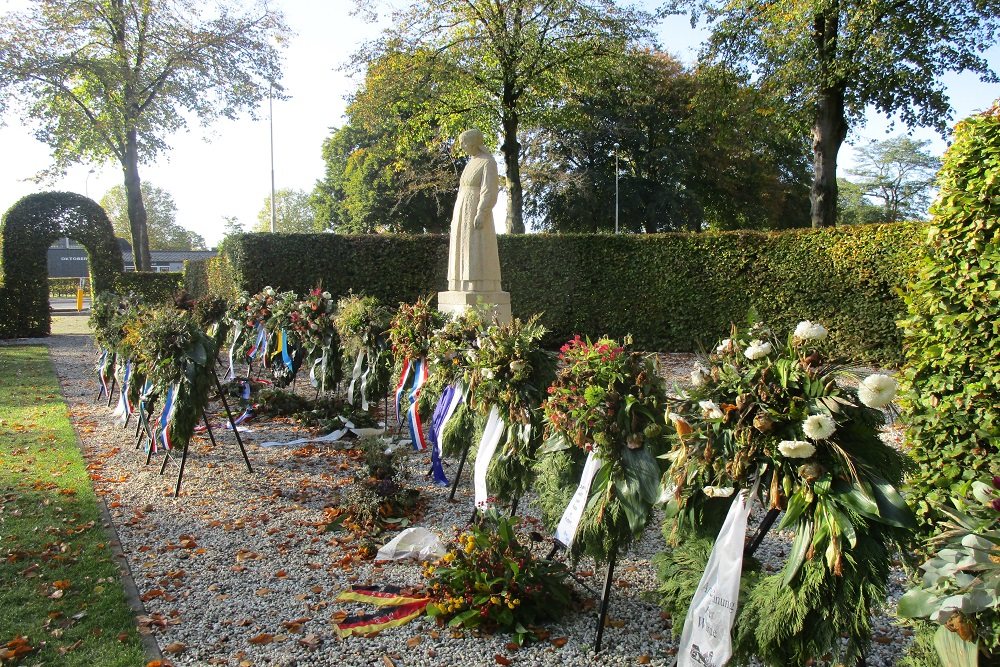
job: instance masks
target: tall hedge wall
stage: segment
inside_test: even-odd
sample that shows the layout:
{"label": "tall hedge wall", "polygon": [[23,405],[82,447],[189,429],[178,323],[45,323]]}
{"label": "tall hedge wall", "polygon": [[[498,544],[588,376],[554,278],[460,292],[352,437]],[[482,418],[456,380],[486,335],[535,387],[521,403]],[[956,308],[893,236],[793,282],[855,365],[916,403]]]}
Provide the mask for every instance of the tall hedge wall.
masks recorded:
{"label": "tall hedge wall", "polygon": [[136,293],[141,295],[145,303],[172,303],[175,293],[184,287],[184,275],[179,272],[127,272],[121,274],[115,279],[113,289],[116,293],[126,295],[130,293]]}
{"label": "tall hedge wall", "polygon": [[209,259],[193,260],[185,260],[183,273],[184,281],[184,287],[190,297],[195,298],[200,298],[206,295],[209,291],[208,264]]}
{"label": "tall hedge wall", "polygon": [[[800,319],[820,320],[831,330],[833,343],[840,354],[857,360],[896,363],[901,357],[901,339],[895,323],[905,312],[898,291],[910,278],[919,248],[920,225],[903,224],[776,232],[640,235],[502,235],[499,245],[504,288],[511,292],[513,313],[521,318],[541,311],[553,344],[576,334],[621,336],[631,333],[641,348],[678,351],[695,350],[699,341],[707,345],[727,333],[731,321],[742,322],[751,306],[778,331],[790,330]],[[267,285],[303,292],[319,284],[336,295],[352,291],[374,295],[391,304],[443,290],[446,282],[448,243],[446,236],[375,236],[247,234],[228,238],[223,257],[209,266],[209,281],[213,292],[240,289],[253,293]]]}

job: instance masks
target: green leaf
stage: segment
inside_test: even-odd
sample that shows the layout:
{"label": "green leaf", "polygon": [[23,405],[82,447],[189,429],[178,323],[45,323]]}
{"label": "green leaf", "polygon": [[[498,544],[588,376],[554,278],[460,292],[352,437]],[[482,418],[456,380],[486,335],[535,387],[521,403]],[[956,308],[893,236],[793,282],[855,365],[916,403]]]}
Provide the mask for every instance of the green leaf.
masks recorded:
{"label": "green leaf", "polygon": [[812,522],[808,520],[803,520],[798,523],[788,559],[785,566],[784,571],[783,582],[786,586],[790,585],[800,570],[812,540]]}
{"label": "green leaf", "polygon": [[809,502],[805,499],[801,489],[800,489],[789,498],[783,518],[776,529],[780,531],[785,529],[797,521],[806,509]]}
{"label": "green leaf", "polygon": [[536,452],[536,456],[552,453],[559,451],[570,449],[572,445],[562,432],[554,432]]}
{"label": "green leaf", "polygon": [[917,524],[914,514],[905,501],[891,484],[885,480],[875,475],[869,475],[872,482],[872,491],[878,505],[880,521],[889,525],[906,529],[915,529]]}
{"label": "green leaf", "polygon": [[640,497],[647,503],[651,505],[659,499],[661,473],[655,459],[646,447],[634,450],[626,448],[622,453],[622,458],[624,473],[630,484],[634,484],[638,486]]}
{"label": "green leaf", "polygon": [[836,480],[831,495],[837,502],[863,516],[876,520],[880,520],[879,506],[873,497],[867,493],[865,489],[858,484],[853,484],[840,480]]}
{"label": "green leaf", "polygon": [[952,667],[978,667],[978,648],[976,644],[965,641],[957,634],[944,626],[940,626],[934,636],[934,645],[942,664]]}
{"label": "green leaf", "polygon": [[928,618],[938,607],[937,602],[939,597],[926,589],[919,588],[909,590],[900,598],[897,609],[898,615],[907,618]]}

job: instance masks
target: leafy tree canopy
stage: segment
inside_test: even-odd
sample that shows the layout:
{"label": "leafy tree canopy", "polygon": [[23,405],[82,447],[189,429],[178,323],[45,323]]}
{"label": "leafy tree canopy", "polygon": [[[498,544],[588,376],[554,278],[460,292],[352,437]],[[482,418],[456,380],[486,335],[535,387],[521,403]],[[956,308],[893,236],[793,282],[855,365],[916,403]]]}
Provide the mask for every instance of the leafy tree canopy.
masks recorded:
{"label": "leafy tree canopy", "polygon": [[1000,17],[995,3],[969,0],[805,0],[684,0],[681,4],[706,17],[713,30],[705,55],[720,61],[743,64],[754,73],[761,85],[772,87],[796,105],[812,125],[815,176],[811,194],[813,226],[834,224],[837,194],[836,167],[837,155],[851,125],[860,123],[869,105],[887,115],[897,114],[909,126],[931,126],[944,133],[952,111],[941,78],[946,72],[971,71],[992,82],[998,78],[982,54],[995,43]]}
{"label": "leafy tree canopy", "polygon": [[[285,188],[276,191],[274,199],[275,227],[274,231],[284,233],[310,233],[318,230],[314,222],[314,215],[309,196],[305,191],[295,189]],[[271,232],[271,197],[269,193],[265,199],[262,209],[258,213],[256,226],[253,231],[262,232]]]}
{"label": "leafy tree canopy", "polygon": [[138,269],[149,270],[147,219],[137,166],[167,149],[167,137],[185,126],[189,116],[208,122],[220,117],[233,118],[240,110],[252,110],[280,78],[280,64],[274,40],[282,40],[288,31],[281,15],[261,0],[238,5],[224,0],[209,3],[192,0],[31,0],[28,10],[6,13],[0,22],[0,113],[13,104],[36,126],[35,136],[52,148],[54,174],[80,162],[99,164],[114,160],[123,167],[130,230]]}
{"label": "leafy tree canopy", "polygon": [[312,198],[318,223],[335,231],[351,233],[399,232],[415,233],[448,231],[457,188],[458,176],[466,160],[453,155],[454,140],[463,129],[481,124],[483,117],[478,109],[432,117],[424,113],[455,76],[455,69],[445,58],[432,58],[425,52],[388,54],[368,66],[364,84],[353,96],[347,110],[348,124],[336,130],[323,144],[323,157],[327,167],[324,178],[317,183]]}
{"label": "leafy tree canopy", "polygon": [[559,231],[613,231],[616,207],[622,231],[651,232],[687,229],[776,228],[808,224],[806,144],[805,131],[776,98],[750,85],[745,77],[721,67],[703,66],[688,71],[671,56],[657,52],[632,51],[605,62],[604,70],[584,86],[576,87],[528,148],[529,210],[543,228]]}
{"label": "leafy tree canopy", "polygon": [[868,197],[882,202],[880,222],[896,222],[909,219],[926,218],[934,177],[941,164],[940,160],[927,151],[930,141],[926,140],[918,141],[906,136],[898,136],[882,141],[873,141],[857,149],[857,165],[848,171],[861,191]]}
{"label": "leafy tree canopy", "polygon": [[[144,181],[141,186],[148,217],[147,223],[150,250],[206,250],[206,243],[202,236],[176,223],[176,206],[170,192]],[[100,200],[101,207],[106,211],[114,229],[116,237],[129,238],[129,222],[127,208],[127,195],[123,185],[115,185]]]}
{"label": "leafy tree canopy", "polygon": [[393,15],[390,29],[378,40],[365,46],[354,58],[359,69],[394,53],[422,53],[433,59],[446,59],[454,74],[418,115],[435,127],[443,115],[475,112],[486,116],[480,128],[486,136],[499,134],[505,163],[508,198],[508,230],[514,233],[524,232],[520,134],[524,123],[537,123],[573,82],[587,78],[604,53],[623,49],[629,42],[649,39],[646,15],[620,7],[612,0],[464,0],[418,0]]}

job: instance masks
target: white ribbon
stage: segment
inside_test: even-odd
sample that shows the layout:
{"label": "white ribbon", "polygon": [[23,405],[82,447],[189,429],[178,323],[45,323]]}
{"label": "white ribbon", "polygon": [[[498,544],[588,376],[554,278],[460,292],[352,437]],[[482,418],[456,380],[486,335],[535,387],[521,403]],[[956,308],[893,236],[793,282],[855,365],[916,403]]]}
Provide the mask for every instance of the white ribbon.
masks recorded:
{"label": "white ribbon", "polygon": [[593,480],[602,463],[592,450],[587,457],[578,486],[570,502],[565,509],[554,534],[554,539],[569,549],[572,545],[587,504]]}
{"label": "white ribbon", "polygon": [[236,321],[233,328],[233,342],[229,351],[229,368],[222,381],[227,381],[235,378],[234,363],[234,359],[235,349],[239,341],[243,329],[243,325],[242,321]]}
{"label": "white ribbon", "polygon": [[751,492],[743,492],[733,501],[716,541],[686,617],[678,652],[678,667],[697,667],[707,665],[714,667],[724,667],[732,655],[731,629],[736,615],[748,518],[757,488],[756,484]]}
{"label": "white ribbon", "polygon": [[[354,406],[354,389],[356,382],[362,374],[362,366],[366,353],[366,349],[362,348],[359,352],[352,370],[352,375],[347,394],[347,400],[350,405]],[[364,385],[362,385],[362,397],[363,409],[367,411],[366,399],[364,395]]]}
{"label": "white ribbon", "polygon": [[487,470],[506,427],[500,415],[497,406],[493,406],[490,411],[486,425],[477,451],[474,472],[474,489],[475,507],[482,509],[488,509],[486,480]]}

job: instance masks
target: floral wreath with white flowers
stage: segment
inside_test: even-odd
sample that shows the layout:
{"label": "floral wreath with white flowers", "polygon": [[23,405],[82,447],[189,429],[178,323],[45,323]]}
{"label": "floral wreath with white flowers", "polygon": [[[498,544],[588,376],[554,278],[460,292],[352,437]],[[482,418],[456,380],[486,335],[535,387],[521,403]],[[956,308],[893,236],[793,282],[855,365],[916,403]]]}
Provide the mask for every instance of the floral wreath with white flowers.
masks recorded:
{"label": "floral wreath with white flowers", "polygon": [[[755,580],[759,586],[767,585],[772,602],[751,592],[741,609],[734,632],[737,655],[755,655],[769,663],[802,664],[828,653],[847,664],[866,648],[871,632],[868,616],[860,612],[877,606],[884,597],[890,549],[906,540],[915,525],[912,512],[896,490],[901,481],[904,457],[880,439],[879,433],[896,390],[896,381],[884,374],[869,375],[852,388],[859,377],[853,369],[823,362],[827,329],[817,322],[801,321],[783,344],[759,323],[743,334],[735,328],[691,373],[691,388],[674,401],[667,416],[674,426],[664,487],[672,490],[664,533],[674,546],[696,535],[714,540],[736,490],[750,488],[757,479],[765,507],[783,515],[777,529],[795,532],[783,572]],[[844,612],[825,616],[821,607],[835,605],[842,601]],[[673,599],[674,611],[683,614],[689,601]],[[776,635],[755,631],[765,619]],[[795,599],[798,609],[786,609],[788,601],[775,590]],[[814,614],[822,630],[800,620]],[[829,599],[821,600],[810,594],[828,588]],[[660,556],[661,565],[673,558],[669,553]]]}

